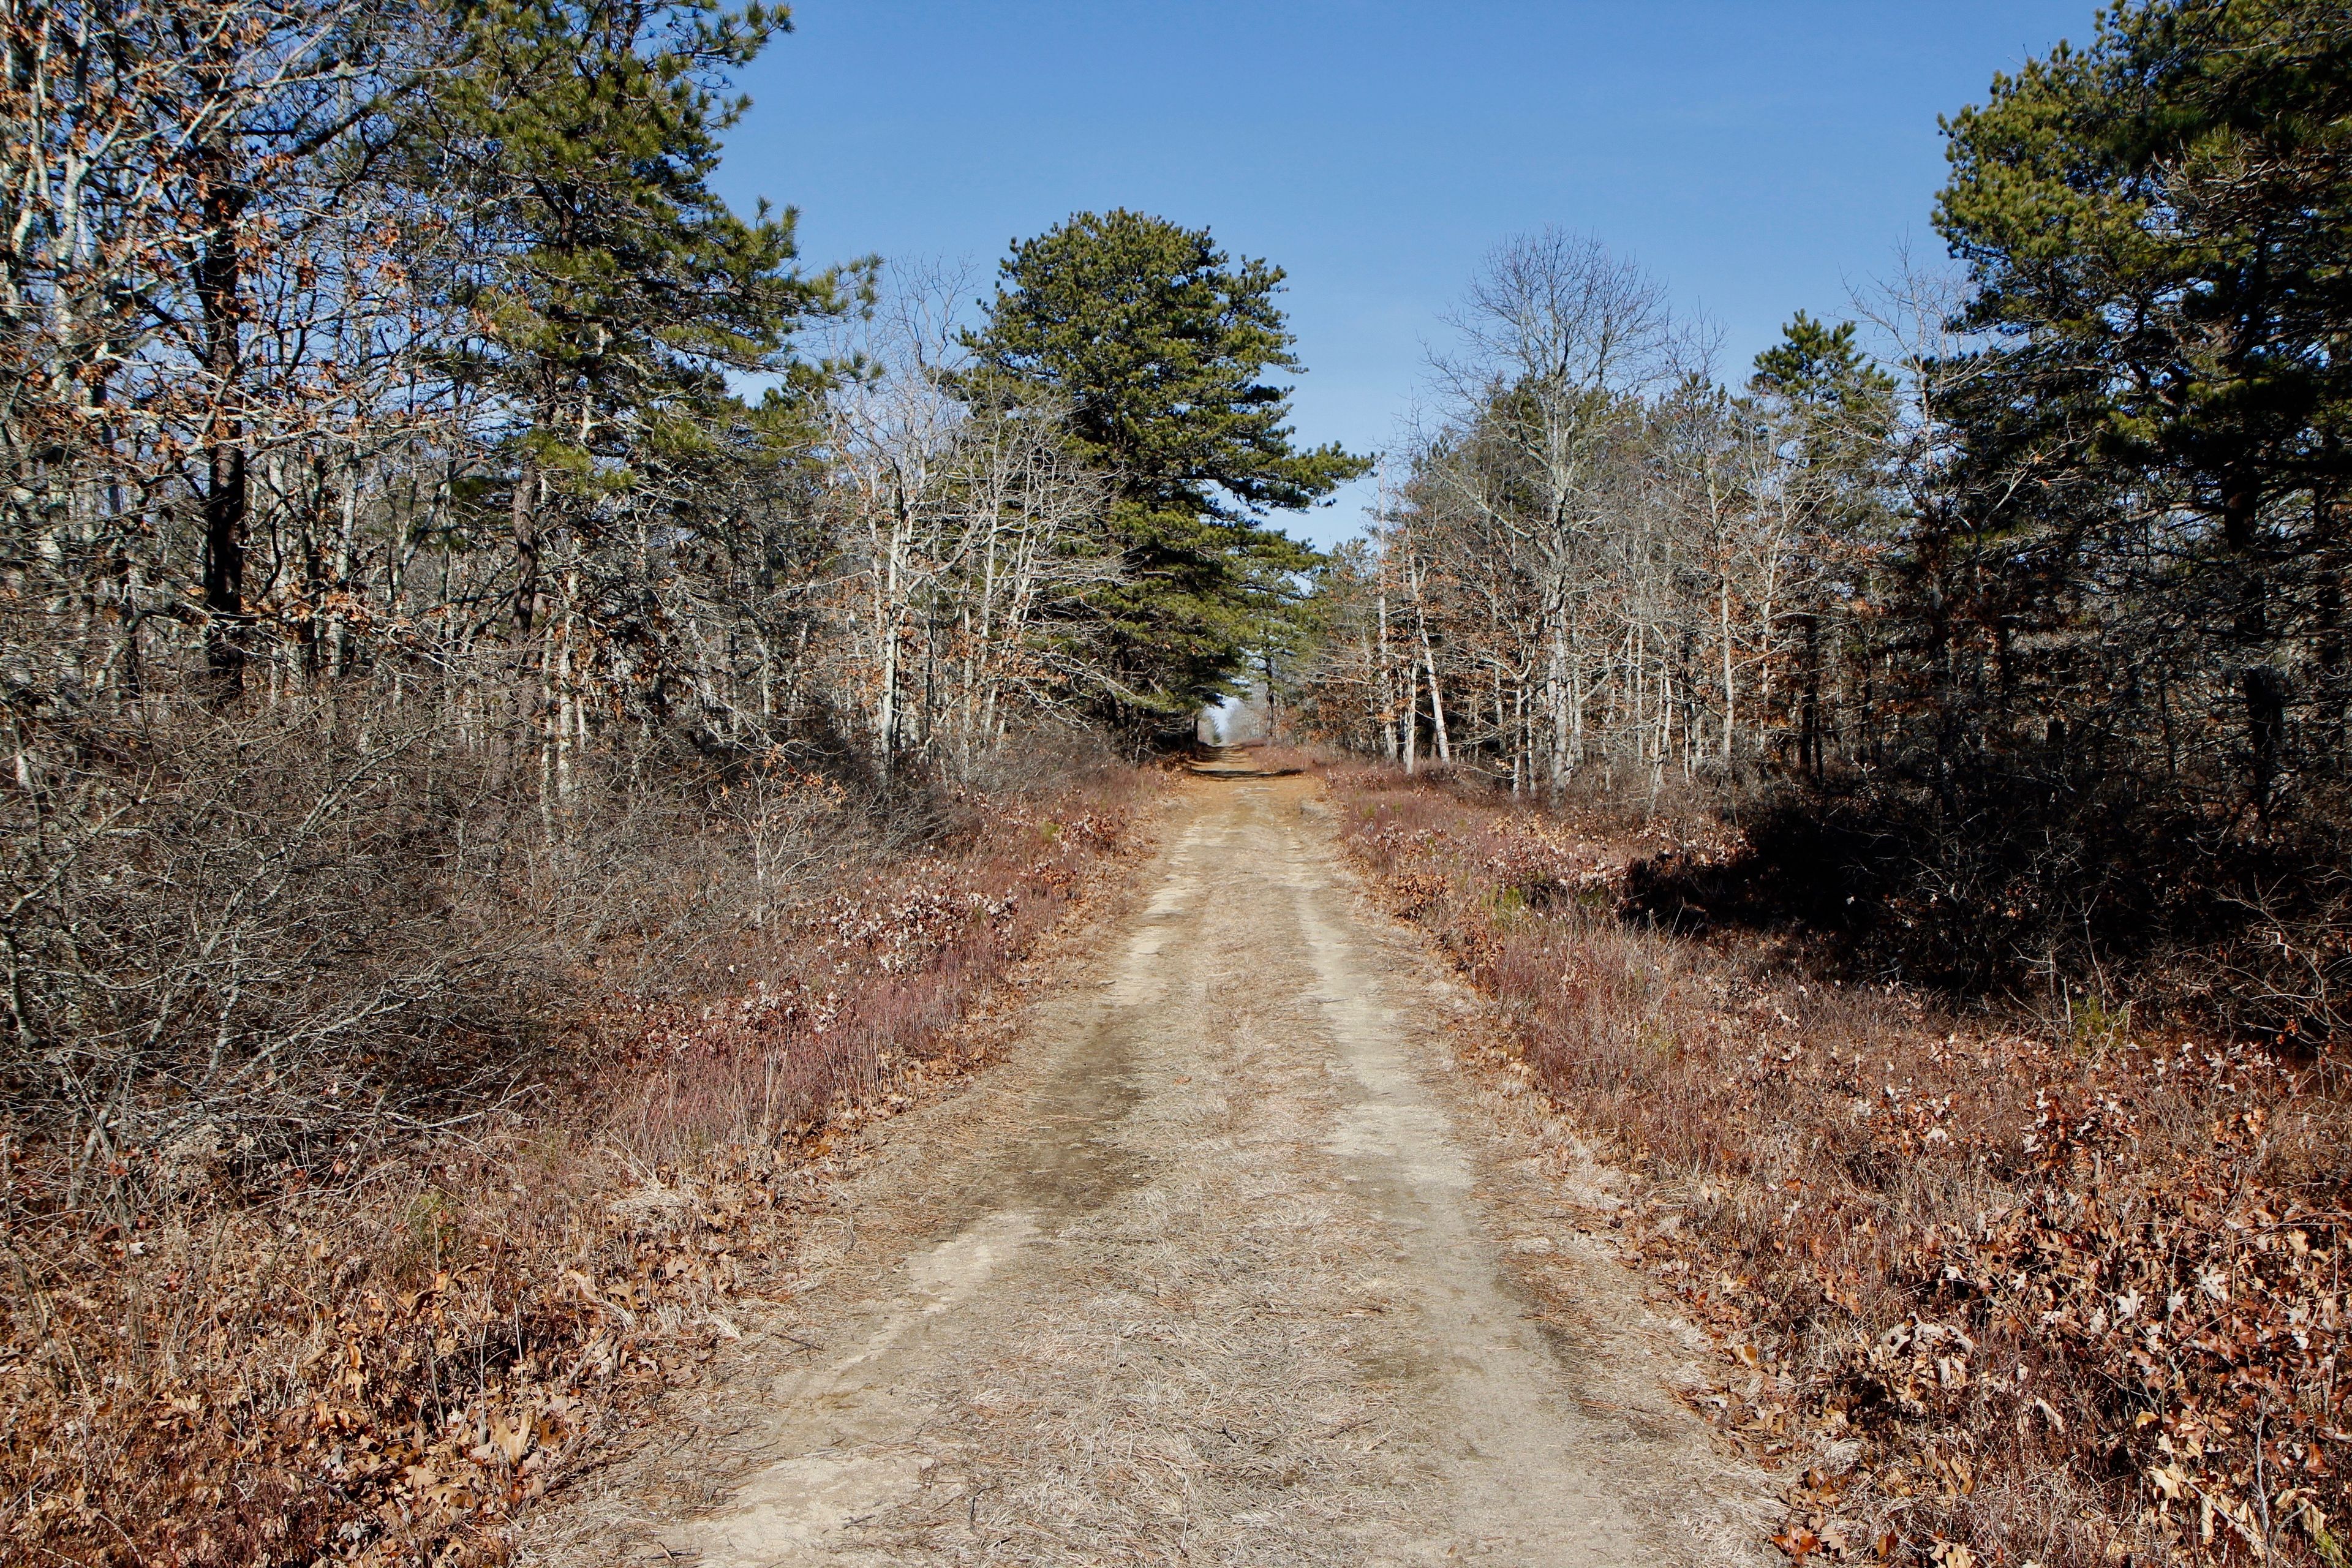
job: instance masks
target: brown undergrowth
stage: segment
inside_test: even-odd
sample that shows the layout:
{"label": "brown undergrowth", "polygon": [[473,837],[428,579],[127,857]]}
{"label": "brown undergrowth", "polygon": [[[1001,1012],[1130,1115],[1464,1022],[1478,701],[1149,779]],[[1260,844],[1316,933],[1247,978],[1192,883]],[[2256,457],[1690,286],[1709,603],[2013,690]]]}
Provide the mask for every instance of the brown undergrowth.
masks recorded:
{"label": "brown undergrowth", "polygon": [[1707,1414],[1790,1477],[1780,1546],[1790,1557],[1969,1565],[2347,1562],[2352,1500],[2344,1474],[2352,1411],[2345,1351],[2347,1115],[2315,1068],[2253,1048],[2137,1029],[2127,1009],[2079,999],[2061,1024],[1955,1019],[1910,993],[1822,982],[1786,936],[1696,942],[1624,919],[1621,899],[1628,862],[1661,848],[1594,813],[1541,813],[1389,770],[1336,766],[1328,773],[1346,843],[1392,909],[1430,931],[1503,1012],[1533,1075],[1572,1122],[1631,1173],[1635,1199],[1609,1217],[1624,1247],[1724,1348],[1726,1371]]}
{"label": "brown undergrowth", "polygon": [[0,1138],[9,1282],[0,1363],[0,1556],[10,1561],[119,1564],[498,1562],[507,1554],[505,1521],[625,1443],[664,1387],[696,1382],[737,1334],[730,1300],[779,1289],[803,1210],[823,1203],[834,1136],[969,1071],[987,1047],[965,1026],[1005,968],[1033,948],[1089,884],[1113,875],[1138,851],[1145,784],[1132,772],[1102,771],[1083,781],[964,802],[963,826],[911,853],[856,837],[793,867],[793,889],[709,973],[725,980],[697,995],[674,974],[603,985],[593,963],[572,980],[579,1005],[532,1089],[492,1116],[256,1174],[211,1146],[116,1150],[103,1199],[68,1187],[75,1150]]}

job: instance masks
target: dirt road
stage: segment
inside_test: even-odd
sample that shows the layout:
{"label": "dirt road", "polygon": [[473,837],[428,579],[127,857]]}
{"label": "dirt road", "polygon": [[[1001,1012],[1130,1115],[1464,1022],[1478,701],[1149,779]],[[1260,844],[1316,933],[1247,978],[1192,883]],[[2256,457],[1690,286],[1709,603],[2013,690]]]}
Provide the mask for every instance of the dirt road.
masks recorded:
{"label": "dirt road", "polygon": [[1715,1564],[1751,1559],[1763,1479],[1720,1455],[1668,1385],[1695,1379],[1701,1349],[1686,1329],[1648,1314],[1633,1279],[1581,1232],[1612,1200],[1598,1175],[1562,1177],[1561,1134],[1454,1058],[1477,1014],[1410,932],[1370,912],[1341,863],[1312,782],[1230,775],[1191,783],[1133,907],[1106,930],[1093,970],[1034,1008],[1014,1056],[966,1092],[888,1123],[809,1258],[804,1286],[737,1377],[702,1407],[724,1438],[678,1451],[667,1502],[653,1503],[642,1474],[558,1516],[533,1543],[541,1561],[679,1557],[732,1568],[804,1563]]}

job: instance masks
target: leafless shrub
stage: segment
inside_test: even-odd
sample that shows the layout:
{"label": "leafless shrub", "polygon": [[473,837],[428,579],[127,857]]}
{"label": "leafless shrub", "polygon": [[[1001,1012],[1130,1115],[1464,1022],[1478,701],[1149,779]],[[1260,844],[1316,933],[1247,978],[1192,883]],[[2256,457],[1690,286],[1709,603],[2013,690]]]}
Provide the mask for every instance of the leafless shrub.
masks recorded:
{"label": "leafless shrub", "polygon": [[64,1028],[14,1054],[0,1166],[9,1289],[0,1299],[0,1485],[19,1506],[0,1526],[0,1554],[84,1563],[496,1562],[502,1523],[624,1433],[634,1410],[698,1369],[737,1333],[726,1299],[782,1275],[835,1129],[890,1111],[971,1064],[952,1035],[974,1002],[1129,841],[1135,773],[1100,771],[954,804],[949,832],[910,847],[852,788],[754,758],[656,772],[608,755],[551,821],[454,726],[325,708],[155,731],[54,779],[8,843],[17,905],[18,1034]]}
{"label": "leafless shrub", "polygon": [[347,1135],[421,1130],[458,1107],[496,1101],[560,960],[561,941],[548,922],[516,917],[544,894],[543,868],[517,855],[513,815],[490,790],[490,773],[431,708],[351,710],[320,700],[227,716],[184,709],[159,710],[136,728],[53,735],[35,784],[1,796],[0,885],[5,887],[8,1034],[0,1064],[9,1116],[69,1144],[74,1194],[139,1152],[178,1169],[221,1163],[245,1171],[338,1147]]}

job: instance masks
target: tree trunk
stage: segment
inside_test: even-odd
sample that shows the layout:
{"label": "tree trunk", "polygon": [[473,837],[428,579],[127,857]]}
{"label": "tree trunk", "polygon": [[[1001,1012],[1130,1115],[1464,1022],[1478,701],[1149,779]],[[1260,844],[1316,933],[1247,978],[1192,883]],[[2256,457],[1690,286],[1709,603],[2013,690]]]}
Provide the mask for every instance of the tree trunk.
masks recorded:
{"label": "tree trunk", "polygon": [[1452,759],[1439,679],[1434,663],[1432,641],[1428,630],[1420,570],[1417,562],[1408,559],[1408,576],[1412,594],[1417,634],[1424,668],[1427,676],[1433,711],[1433,737],[1440,762],[1450,763]]}
{"label": "tree trunk", "polygon": [[232,151],[217,140],[202,153],[201,198],[206,226],[195,267],[195,287],[202,318],[204,354],[213,403],[206,454],[206,487],[202,504],[205,553],[201,590],[206,616],[206,672],[215,701],[232,700],[243,692],[251,623],[243,598],[249,493],[245,427],[237,405],[243,369],[244,262],[238,246],[238,229],[248,197],[236,177]]}
{"label": "tree trunk", "polygon": [[528,639],[540,609],[541,542],[538,527],[537,507],[540,475],[536,462],[527,455],[519,461],[510,500],[509,516],[510,533],[517,561],[517,580],[510,609],[511,623],[519,641]]}

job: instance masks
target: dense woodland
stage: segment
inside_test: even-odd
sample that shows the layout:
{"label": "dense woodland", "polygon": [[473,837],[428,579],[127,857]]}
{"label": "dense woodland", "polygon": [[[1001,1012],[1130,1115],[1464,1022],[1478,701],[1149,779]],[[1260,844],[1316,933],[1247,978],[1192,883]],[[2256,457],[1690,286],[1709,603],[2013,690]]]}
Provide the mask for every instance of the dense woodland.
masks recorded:
{"label": "dense woodland", "polygon": [[[1384,466],[1372,532],[1326,561],[1266,524],[1364,471],[1364,458],[1289,439],[1280,271],[1141,214],[1084,215],[1013,251],[995,281],[865,260],[812,271],[796,259],[790,212],[732,213],[708,183],[740,103],[726,80],[786,25],[761,8],[22,5],[7,15],[5,410],[11,1097],[61,1110],[92,1143],[151,1075],[193,1096],[300,1053],[482,1031],[469,989],[516,987],[538,963],[492,910],[528,865],[541,905],[607,830],[651,839],[818,775],[882,798],[967,786],[1045,725],[1153,744],[1252,671],[1316,732],[1414,768],[1431,761],[1537,800],[1584,790],[1718,794],[1750,828],[1747,865],[1663,868],[1651,897],[1681,919],[1793,912],[1851,931],[1873,972],[2011,994],[2084,984],[2164,997],[2227,1026],[2326,1035],[2342,1022],[2351,679],[2344,620],[2347,20],[2313,4],[2171,4],[2127,8],[1949,121],[1950,178],[1936,209],[1953,267],[1908,266],[1835,324],[1808,315],[1727,384],[1708,331],[1601,240],[1550,229],[1501,244],[1451,315],[1426,426]],[[746,828],[755,885],[781,851]],[[420,932],[487,919],[454,945]]]}
{"label": "dense woodland", "polygon": [[[1294,368],[1271,266],[1229,259],[1202,233],[1131,214],[1086,215],[1017,250],[977,313],[978,279],[865,261],[817,272],[798,265],[789,212],[732,213],[708,184],[740,103],[725,81],[785,26],[759,5],[362,5],[344,0],[11,6],[0,174],[0,442],[7,479],[0,660],[8,697],[6,1096],[37,1127],[62,1117],[89,1154],[169,1141],[233,1095],[239,1147],[299,1138],[321,1070],[515,1035],[514,996],[546,989],[551,964],[654,919],[614,885],[719,879],[704,921],[757,921],[774,895],[791,798],[813,779],[915,816],[1058,728],[1150,743],[1223,687],[1311,557],[1259,523],[1262,508],[1307,505],[1362,467],[1346,453],[1293,451],[1273,373]],[[303,1099],[274,1120],[253,1098],[264,1082]],[[1112,337],[1085,324],[1108,302],[1132,321]]]}
{"label": "dense woodland", "polygon": [[1650,904],[1685,921],[1799,916],[1853,934],[1865,972],[2062,1002],[2067,987],[2158,997],[2204,1021],[2305,1037],[2339,1032],[2352,980],[2347,574],[2352,331],[2352,20],[2335,5],[2279,2],[2132,5],[2105,16],[2091,43],[2035,62],[1947,122],[1950,177],[1935,207],[1951,266],[1905,265],[1834,325],[1798,312],[1781,342],[1726,384],[1704,324],[1676,321],[1659,285],[1596,240],[1546,230],[1496,248],[1453,315],[1454,344],[1433,361],[1438,414],[1391,468],[1372,538],[1331,562],[1316,601],[1324,636],[1293,668],[1312,725],[1410,767],[1436,762],[1541,800],[1593,788],[1654,801],[1669,785],[1734,804],[1751,847],[1738,867],[1659,868]]}

